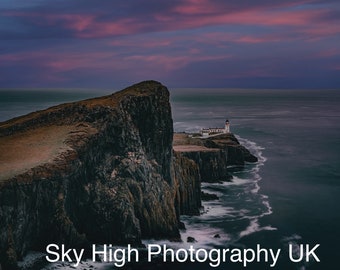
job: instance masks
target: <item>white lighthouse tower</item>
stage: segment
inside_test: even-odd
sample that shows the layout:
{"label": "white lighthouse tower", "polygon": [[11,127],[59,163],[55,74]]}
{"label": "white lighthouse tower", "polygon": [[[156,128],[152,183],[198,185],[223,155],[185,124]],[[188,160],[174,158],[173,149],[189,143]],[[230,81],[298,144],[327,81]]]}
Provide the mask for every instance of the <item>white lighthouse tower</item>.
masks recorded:
{"label": "white lighthouse tower", "polygon": [[224,134],[225,133],[230,133],[230,124],[228,118],[225,122]]}

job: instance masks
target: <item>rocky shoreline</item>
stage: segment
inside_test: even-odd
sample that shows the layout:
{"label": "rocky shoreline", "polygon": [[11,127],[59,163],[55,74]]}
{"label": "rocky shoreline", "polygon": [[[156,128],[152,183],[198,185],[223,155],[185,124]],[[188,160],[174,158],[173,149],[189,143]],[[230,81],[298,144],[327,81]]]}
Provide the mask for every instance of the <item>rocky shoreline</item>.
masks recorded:
{"label": "rocky shoreline", "polygon": [[111,95],[57,106],[0,123],[0,259],[3,269],[16,269],[18,261],[30,250],[44,251],[49,243],[64,244],[73,248],[87,247],[92,243],[133,244],[137,246],[141,244],[141,239],[148,238],[180,240],[179,228],[181,227],[180,214],[197,215],[201,206],[201,181],[226,181],[229,165],[242,165],[246,162],[257,162],[256,158],[238,142],[234,135],[228,134],[206,139],[190,138],[178,139],[180,135],[174,134],[168,88],[155,81],[147,81],[132,86]]}

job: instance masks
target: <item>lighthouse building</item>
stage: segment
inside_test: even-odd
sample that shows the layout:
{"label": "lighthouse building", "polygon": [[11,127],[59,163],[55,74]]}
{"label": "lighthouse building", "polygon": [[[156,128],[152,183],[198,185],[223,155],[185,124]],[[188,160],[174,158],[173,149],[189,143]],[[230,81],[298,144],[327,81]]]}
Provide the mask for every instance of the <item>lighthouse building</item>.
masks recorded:
{"label": "lighthouse building", "polygon": [[201,130],[201,132],[202,136],[206,137],[210,135],[214,135],[224,133],[230,133],[230,123],[228,119],[225,122],[225,126],[222,128],[217,128],[219,127],[213,128],[205,128]]}

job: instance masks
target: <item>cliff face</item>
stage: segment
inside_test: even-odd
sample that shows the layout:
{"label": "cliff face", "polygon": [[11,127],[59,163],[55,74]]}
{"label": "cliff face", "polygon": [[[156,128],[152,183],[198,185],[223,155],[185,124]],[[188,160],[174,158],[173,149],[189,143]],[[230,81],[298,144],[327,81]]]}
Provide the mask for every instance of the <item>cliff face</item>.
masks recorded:
{"label": "cliff face", "polygon": [[175,204],[177,215],[198,215],[201,207],[201,180],[200,169],[198,165],[192,160],[180,154],[181,153],[174,152],[173,164],[172,168],[176,194],[175,195]]}
{"label": "cliff face", "polygon": [[154,237],[179,238],[178,213],[179,205],[175,208],[176,187],[180,186],[178,180],[174,181],[172,175],[172,143],[173,133],[169,94],[166,88],[159,83],[151,81],[138,84],[109,96],[58,106],[1,123],[0,128],[1,167],[0,190],[0,259],[9,265],[29,249],[44,250],[48,243],[62,243],[75,248],[85,245],[90,242],[101,243],[140,243],[141,237]]}
{"label": "cliff face", "polygon": [[228,159],[228,154],[225,150],[216,151],[214,149],[210,151],[188,151],[182,152],[182,156],[186,157],[195,162],[198,166],[201,179],[204,182],[213,182],[226,181],[230,180],[230,178],[227,167]]}
{"label": "cliff face", "polygon": [[232,134],[203,139],[190,138],[186,135],[181,135],[185,142],[178,143],[178,134],[175,134],[175,142],[173,147],[173,127],[168,90],[158,82],[146,81],[132,86],[112,95],[57,106],[0,123],[0,264],[6,269],[15,269],[16,260],[21,258],[27,250],[44,250],[49,243],[63,244],[73,248],[87,247],[89,243],[140,244],[142,238],[158,238],[179,239],[180,214],[198,215],[201,205],[201,181],[216,181],[228,179],[227,166],[233,164],[242,165],[246,161],[256,161],[256,158],[240,145]]}
{"label": "cliff face", "polygon": [[175,152],[179,155],[187,158],[195,162],[199,169],[199,172],[202,182],[211,182],[226,181],[230,180],[230,176],[228,172],[228,166],[235,165],[243,166],[247,162],[257,162],[257,158],[250,153],[245,147],[241,145],[232,133],[218,135],[206,138],[198,137],[192,137],[187,134],[175,134],[174,147]]}

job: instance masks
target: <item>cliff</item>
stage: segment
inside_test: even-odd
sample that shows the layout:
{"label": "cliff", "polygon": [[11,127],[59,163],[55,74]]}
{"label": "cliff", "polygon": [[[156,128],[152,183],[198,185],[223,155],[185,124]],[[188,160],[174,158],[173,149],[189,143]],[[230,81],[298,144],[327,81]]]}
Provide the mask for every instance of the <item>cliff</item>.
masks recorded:
{"label": "cliff", "polygon": [[173,176],[175,187],[175,206],[177,215],[194,215],[198,215],[200,211],[201,206],[201,182],[200,169],[198,165],[192,160],[186,157],[181,155],[180,153],[174,152],[173,162],[172,166],[173,172]]}
{"label": "cliff", "polygon": [[210,139],[189,139],[187,135],[184,139],[190,144],[178,144],[178,134],[173,147],[173,125],[169,100],[169,93],[165,86],[155,81],[147,81],[132,86],[108,96],[60,105],[0,123],[0,264],[7,269],[16,269],[16,262],[29,250],[44,250],[49,243],[63,244],[73,248],[87,247],[91,243],[133,244],[140,245],[142,238],[164,238],[178,240],[181,224],[179,218],[182,214],[197,215],[201,206],[201,181],[224,180],[227,174],[227,165],[238,164],[253,158],[246,149],[242,148],[233,136]]}
{"label": "cliff", "polygon": [[86,245],[90,242],[101,243],[141,243],[141,238],[151,237],[158,238],[179,238],[178,224],[179,206],[175,206],[174,198],[180,199],[175,187],[180,186],[177,179],[175,184],[172,175],[172,151],[173,127],[168,90],[158,82],[148,81],[133,86],[108,96],[72,103],[65,104],[0,123],[0,259],[9,265],[24,254],[29,249],[44,250],[48,243],[62,243],[75,248]]}
{"label": "cliff", "polygon": [[226,181],[230,180],[230,176],[228,172],[228,166],[235,165],[242,166],[247,162],[258,162],[257,158],[249,152],[250,151],[240,144],[236,137],[231,133],[217,135],[209,137],[195,137],[191,134],[181,133],[176,133],[174,137],[173,147],[175,152],[179,155],[187,158],[195,162],[199,170],[200,177],[203,182],[211,182]]}

